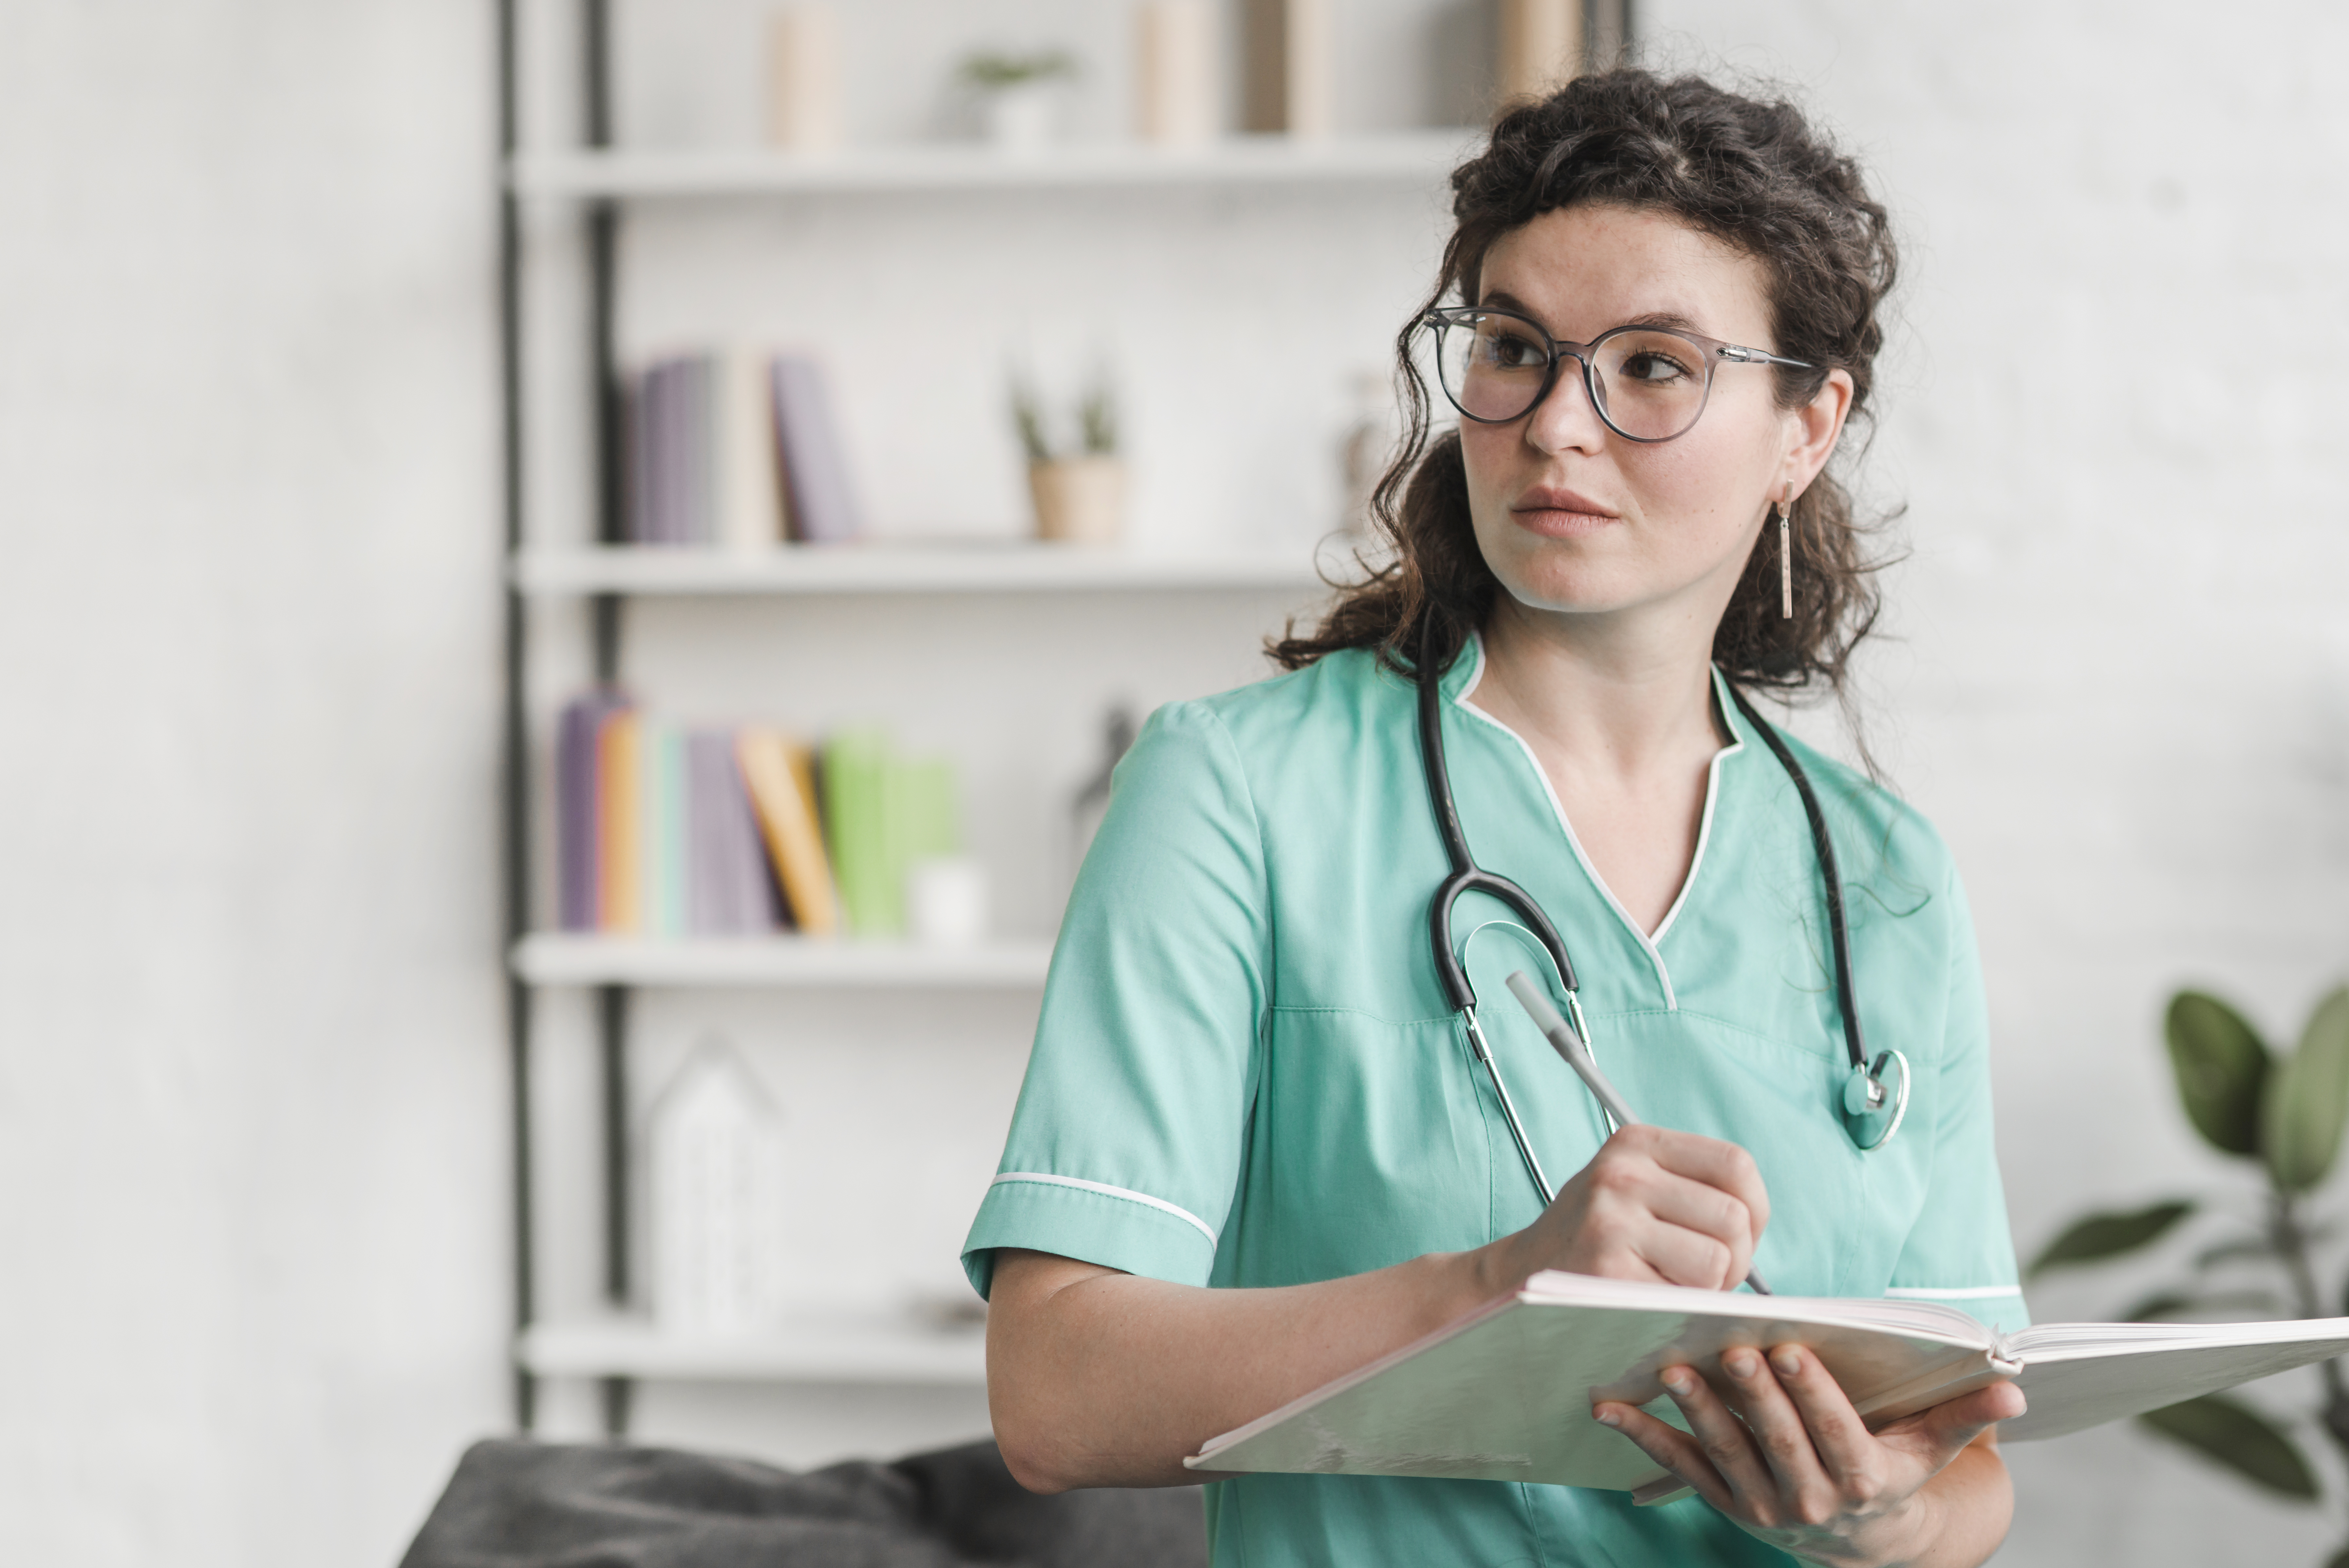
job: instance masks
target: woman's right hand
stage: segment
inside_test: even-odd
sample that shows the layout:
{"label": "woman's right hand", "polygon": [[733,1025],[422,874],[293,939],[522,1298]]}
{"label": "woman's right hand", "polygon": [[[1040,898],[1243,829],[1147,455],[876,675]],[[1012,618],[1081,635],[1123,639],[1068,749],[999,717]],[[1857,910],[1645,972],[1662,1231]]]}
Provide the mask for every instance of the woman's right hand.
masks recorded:
{"label": "woman's right hand", "polygon": [[1768,1197],[1752,1157],[1738,1145],[1650,1125],[1617,1130],[1587,1166],[1568,1181],[1540,1218],[1500,1244],[1511,1286],[1543,1268],[1619,1279],[1719,1290],[1732,1289],[1744,1279],[1768,1217]]}

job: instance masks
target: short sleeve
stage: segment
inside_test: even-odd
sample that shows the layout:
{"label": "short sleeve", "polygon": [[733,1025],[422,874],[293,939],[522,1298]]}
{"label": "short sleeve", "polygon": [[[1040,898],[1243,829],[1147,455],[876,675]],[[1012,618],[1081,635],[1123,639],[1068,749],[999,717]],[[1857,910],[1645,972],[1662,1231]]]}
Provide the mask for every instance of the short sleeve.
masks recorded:
{"label": "short sleeve", "polygon": [[1073,888],[1050,969],[1038,1031],[1001,1162],[964,1246],[963,1266],[981,1295],[989,1292],[995,1249],[1009,1247],[1050,1252],[1170,1282],[1206,1284],[1237,1187],[1268,993],[1269,937],[1265,862],[1258,824],[1234,742],[1212,706],[1191,701],[1156,711],[1115,772],[1110,806]]}
{"label": "short sleeve", "polygon": [[1994,1144],[1986,1000],[1971,915],[1961,881],[1952,870],[1944,889],[1949,909],[1951,952],[1945,1035],[1930,1085],[1920,1080],[1917,1099],[1931,1112],[1932,1154],[1926,1203],[1896,1263],[1888,1296],[1941,1302],[1964,1311],[1996,1330],[2009,1333],[2028,1325]]}

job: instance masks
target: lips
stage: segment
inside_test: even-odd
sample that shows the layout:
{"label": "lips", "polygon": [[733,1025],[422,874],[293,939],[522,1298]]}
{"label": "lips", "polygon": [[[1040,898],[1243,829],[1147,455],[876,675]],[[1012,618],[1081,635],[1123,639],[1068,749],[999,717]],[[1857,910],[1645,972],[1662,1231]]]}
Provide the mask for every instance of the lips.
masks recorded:
{"label": "lips", "polygon": [[1546,486],[1528,491],[1515,504],[1513,510],[1521,513],[1564,513],[1607,520],[1616,520],[1620,515],[1580,493],[1565,488]]}
{"label": "lips", "polygon": [[1526,493],[1511,508],[1516,522],[1529,532],[1551,537],[1568,537],[1589,534],[1620,521],[1619,515],[1581,493],[1562,488],[1544,486]]}

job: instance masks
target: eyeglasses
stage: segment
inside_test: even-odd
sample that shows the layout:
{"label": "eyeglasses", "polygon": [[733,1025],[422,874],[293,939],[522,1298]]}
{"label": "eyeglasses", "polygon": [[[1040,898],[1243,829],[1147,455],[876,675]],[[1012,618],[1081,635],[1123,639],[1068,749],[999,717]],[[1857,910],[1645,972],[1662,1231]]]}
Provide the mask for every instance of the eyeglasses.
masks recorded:
{"label": "eyeglasses", "polygon": [[1512,422],[1536,409],[1554,388],[1564,358],[1579,361],[1590,402],[1607,426],[1628,440],[1644,442],[1666,441],[1688,431],[1704,410],[1715,364],[1764,364],[1807,369],[1813,365],[1683,330],[1631,326],[1615,327],[1587,345],[1558,341],[1533,319],[1513,311],[1477,306],[1432,310],[1422,321],[1434,332],[1439,376],[1446,396],[1463,416],[1481,423]]}

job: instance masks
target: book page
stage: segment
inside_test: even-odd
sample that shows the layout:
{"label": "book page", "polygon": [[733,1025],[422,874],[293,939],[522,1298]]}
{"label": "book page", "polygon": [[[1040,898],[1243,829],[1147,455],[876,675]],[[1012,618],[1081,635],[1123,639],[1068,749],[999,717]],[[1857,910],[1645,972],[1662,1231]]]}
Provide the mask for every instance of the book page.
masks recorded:
{"label": "book page", "polygon": [[[1718,1381],[1720,1352],[1733,1345],[1809,1345],[1857,1400],[1879,1405],[1878,1423],[1923,1406],[1887,1407],[1888,1397],[1916,1389],[1958,1392],[1992,1378],[1988,1332],[1968,1317],[1931,1303],[1845,1302],[1640,1286],[1562,1274],[1538,1274],[1522,1292],[1211,1442],[1185,1464],[1205,1470],[1382,1474],[1522,1480],[1630,1490],[1665,1475],[1626,1438],[1589,1417],[1593,1398],[1619,1399],[1681,1424],[1654,1374],[1682,1362]],[[1881,1305],[1913,1326],[1891,1328],[1865,1322]]]}

